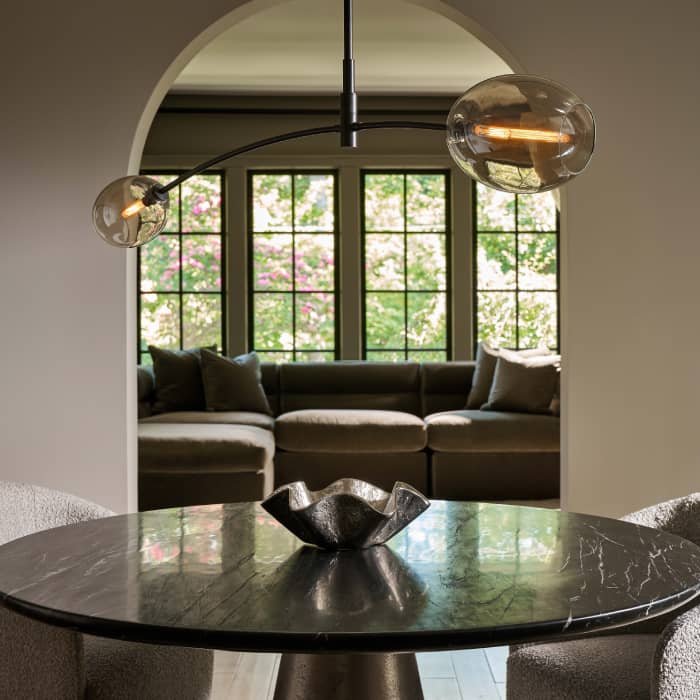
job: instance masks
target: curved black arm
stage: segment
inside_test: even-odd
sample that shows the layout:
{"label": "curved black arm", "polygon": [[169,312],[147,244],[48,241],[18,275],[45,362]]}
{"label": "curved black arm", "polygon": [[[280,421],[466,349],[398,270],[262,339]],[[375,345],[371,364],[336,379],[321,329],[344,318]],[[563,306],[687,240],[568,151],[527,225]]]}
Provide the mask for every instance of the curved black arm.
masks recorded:
{"label": "curved black arm", "polygon": [[[329,133],[342,133],[342,128],[340,124],[324,126],[290,132],[261,140],[239,147],[220,155],[214,157],[198,165],[182,174],[167,184],[154,188],[157,194],[163,194],[190,178],[213,166],[236,156],[278,143],[314,135]],[[356,132],[365,130],[384,129],[397,129],[401,128],[412,129],[445,130],[445,125],[441,123],[435,123],[404,121],[381,121],[379,122],[357,122],[352,124],[352,130]]]}

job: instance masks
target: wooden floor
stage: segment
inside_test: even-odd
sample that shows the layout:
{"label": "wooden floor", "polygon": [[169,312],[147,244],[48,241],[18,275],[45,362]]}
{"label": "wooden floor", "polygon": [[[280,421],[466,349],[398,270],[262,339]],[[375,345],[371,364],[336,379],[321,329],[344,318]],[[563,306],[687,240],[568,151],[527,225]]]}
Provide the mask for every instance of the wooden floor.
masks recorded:
{"label": "wooden floor", "polygon": [[[505,665],[507,654],[507,646],[494,648],[417,654],[417,658],[425,700],[505,700]],[[232,652],[215,652],[214,679],[211,700],[272,700],[279,662],[279,654],[247,654]]]}

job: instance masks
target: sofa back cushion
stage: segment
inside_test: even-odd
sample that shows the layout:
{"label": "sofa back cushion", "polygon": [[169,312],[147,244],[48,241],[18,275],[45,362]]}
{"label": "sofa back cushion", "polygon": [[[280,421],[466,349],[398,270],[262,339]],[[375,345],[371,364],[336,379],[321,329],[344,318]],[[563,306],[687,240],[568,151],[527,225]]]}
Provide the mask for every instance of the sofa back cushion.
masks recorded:
{"label": "sofa back cushion", "polygon": [[420,364],[411,362],[401,363],[372,363],[357,361],[348,362],[283,364],[279,368],[281,398],[279,412],[284,413],[297,410],[322,408],[337,409],[392,410],[421,415],[420,384]]}
{"label": "sofa back cushion", "polygon": [[426,416],[437,412],[463,409],[472,384],[475,367],[475,362],[439,362],[423,363],[422,368],[422,415]]}
{"label": "sofa back cushion", "polygon": [[279,374],[279,366],[275,363],[261,363],[260,367],[261,373],[261,383],[265,392],[272,414],[273,415],[278,415],[280,411],[280,397]]}

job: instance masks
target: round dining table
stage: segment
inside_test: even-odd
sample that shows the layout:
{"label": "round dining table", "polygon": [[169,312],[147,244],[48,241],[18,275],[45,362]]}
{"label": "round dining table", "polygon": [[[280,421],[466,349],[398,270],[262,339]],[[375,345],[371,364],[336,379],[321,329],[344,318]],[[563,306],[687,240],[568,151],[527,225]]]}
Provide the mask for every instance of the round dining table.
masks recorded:
{"label": "round dining table", "polygon": [[435,500],[426,511],[385,545],[359,550],[326,551],[305,545],[254,502],[179,508],[116,516],[36,533],[0,546],[0,603],[18,614],[88,634],[135,641],[229,650],[283,653],[274,697],[278,700],[423,698],[414,652],[568,639],[656,616],[685,604],[700,592],[700,547],[674,535],[617,520],[532,507]]}

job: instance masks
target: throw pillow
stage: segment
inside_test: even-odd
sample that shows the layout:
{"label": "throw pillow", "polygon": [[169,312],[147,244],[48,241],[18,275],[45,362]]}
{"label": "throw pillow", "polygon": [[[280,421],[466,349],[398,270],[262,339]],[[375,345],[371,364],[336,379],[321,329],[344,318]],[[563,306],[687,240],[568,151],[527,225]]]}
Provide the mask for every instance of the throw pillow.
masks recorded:
{"label": "throw pillow", "polygon": [[259,359],[255,352],[232,358],[223,357],[206,349],[201,350],[201,364],[207,411],[247,411],[271,415],[271,410],[261,383],[261,373]]}
{"label": "throw pillow", "polygon": [[547,348],[532,348],[519,351],[499,350],[493,348],[484,343],[479,343],[477,348],[476,363],[471,389],[467,399],[466,410],[478,410],[488,401],[496,367],[499,356],[505,356],[514,361],[525,358],[545,356],[549,356],[550,352]]}
{"label": "throw pillow", "polygon": [[[155,377],[155,399],[153,409],[155,413],[189,410],[204,410],[206,404],[200,366],[200,348],[184,350],[168,350],[154,346],[149,346],[149,352],[153,361],[153,369]],[[216,345],[211,347],[216,350]]]}
{"label": "throw pillow", "polygon": [[534,358],[512,361],[503,357],[498,358],[488,402],[480,408],[486,411],[505,411],[531,413],[551,414],[551,405],[556,386],[557,378],[556,356],[552,356],[549,363],[544,362],[544,358]]}
{"label": "throw pillow", "polygon": [[466,410],[475,410],[480,408],[483,404],[487,402],[495,370],[498,357],[498,351],[484,343],[479,343],[476,356],[476,364],[472,382],[472,386],[467,399]]}

